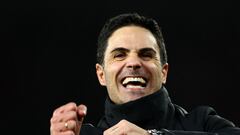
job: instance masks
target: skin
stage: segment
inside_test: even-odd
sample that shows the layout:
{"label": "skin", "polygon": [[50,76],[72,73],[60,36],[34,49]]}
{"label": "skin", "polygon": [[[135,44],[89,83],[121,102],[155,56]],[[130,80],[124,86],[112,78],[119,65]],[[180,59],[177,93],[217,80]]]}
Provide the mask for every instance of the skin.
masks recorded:
{"label": "skin", "polygon": [[[50,134],[53,135],[79,135],[83,120],[87,113],[87,108],[86,106],[81,104],[82,105],[77,106],[76,103],[70,102],[72,103],[68,103],[56,109],[53,113],[52,117],[50,121],[51,125],[50,130]],[[65,124],[66,122],[68,125],[68,127],[66,129]]]}
{"label": "skin", "polygon": [[[109,39],[107,48],[105,54],[104,61],[104,65],[96,64],[96,68],[97,74],[100,84],[107,87],[108,93],[112,101],[117,104],[121,104],[138,99],[145,96],[149,95],[157,91],[161,88],[162,84],[166,82],[168,68],[168,64],[161,65],[160,59],[159,50],[156,40],[153,35],[150,31],[144,28],[136,26],[125,26],[115,31]],[[147,79],[147,86],[143,88],[127,88],[122,85],[122,79],[129,76],[134,77],[143,77]]]}
{"label": "skin", "polygon": [[[108,91],[109,96],[112,101],[117,104],[121,104],[138,99],[151,94],[159,90],[166,81],[168,69],[168,64],[162,65],[160,61],[159,48],[158,48],[156,40],[150,31],[144,28],[136,26],[126,26],[116,30],[109,39],[104,58],[104,65],[96,64],[96,71],[98,79],[101,85],[106,86]],[[85,105],[79,105],[78,107],[76,103],[69,103],[56,109],[53,113],[53,115],[50,121],[51,125],[50,130],[51,135],[79,135],[83,121],[84,117],[86,116],[87,108]],[[120,122],[115,125],[104,131],[103,135],[149,135],[146,130],[141,128],[136,125],[125,120],[121,120]],[[122,80],[127,77],[141,77],[145,79],[147,83],[146,87],[124,87],[122,84]],[[65,123],[69,124],[66,129]]]}
{"label": "skin", "polygon": [[149,135],[149,133],[145,130],[137,126],[136,125],[125,120],[121,120],[121,121],[112,127],[104,131],[103,135]]}

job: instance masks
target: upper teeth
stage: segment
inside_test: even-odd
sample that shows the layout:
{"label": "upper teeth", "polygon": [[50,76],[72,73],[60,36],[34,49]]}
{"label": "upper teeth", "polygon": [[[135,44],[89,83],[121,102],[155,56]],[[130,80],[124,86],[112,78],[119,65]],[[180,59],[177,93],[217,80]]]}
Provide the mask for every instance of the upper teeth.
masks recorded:
{"label": "upper teeth", "polygon": [[143,78],[139,77],[129,77],[125,78],[122,84],[124,85],[130,82],[139,82],[145,84],[146,82]]}

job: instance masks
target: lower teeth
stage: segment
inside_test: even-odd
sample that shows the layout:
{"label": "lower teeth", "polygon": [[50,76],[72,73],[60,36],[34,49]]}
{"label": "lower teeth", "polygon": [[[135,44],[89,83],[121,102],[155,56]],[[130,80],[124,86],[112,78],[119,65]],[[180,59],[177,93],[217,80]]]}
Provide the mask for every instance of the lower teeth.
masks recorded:
{"label": "lower teeth", "polygon": [[139,85],[127,85],[126,88],[145,88]]}

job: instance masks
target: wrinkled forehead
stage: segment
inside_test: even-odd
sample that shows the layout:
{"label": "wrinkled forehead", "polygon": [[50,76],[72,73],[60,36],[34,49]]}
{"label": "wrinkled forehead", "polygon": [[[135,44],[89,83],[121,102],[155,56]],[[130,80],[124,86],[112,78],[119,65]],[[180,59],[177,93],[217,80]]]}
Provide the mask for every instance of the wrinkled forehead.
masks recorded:
{"label": "wrinkled forehead", "polygon": [[107,53],[116,48],[125,48],[131,50],[137,50],[135,51],[145,48],[151,48],[157,52],[159,52],[159,48],[157,44],[156,38],[154,36],[148,29],[138,26],[124,26],[114,31],[108,40],[108,45],[106,50],[106,54]]}

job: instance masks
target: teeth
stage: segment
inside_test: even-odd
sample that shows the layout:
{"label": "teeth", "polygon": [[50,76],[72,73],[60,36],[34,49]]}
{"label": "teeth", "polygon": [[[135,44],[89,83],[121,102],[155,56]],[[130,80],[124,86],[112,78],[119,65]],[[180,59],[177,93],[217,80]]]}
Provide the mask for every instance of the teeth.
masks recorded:
{"label": "teeth", "polygon": [[127,85],[126,88],[139,88],[137,89],[141,88],[140,89],[145,87],[140,86],[136,85],[138,86],[132,85]]}
{"label": "teeth", "polygon": [[143,84],[147,83],[146,82],[143,78],[139,77],[129,77],[125,78],[125,79],[122,84],[124,85],[130,82],[139,82]]}

